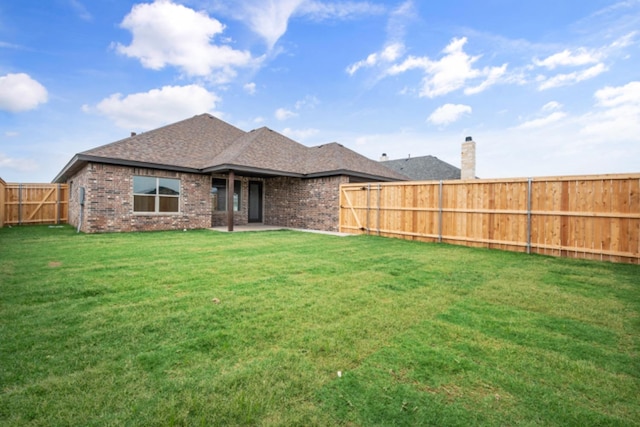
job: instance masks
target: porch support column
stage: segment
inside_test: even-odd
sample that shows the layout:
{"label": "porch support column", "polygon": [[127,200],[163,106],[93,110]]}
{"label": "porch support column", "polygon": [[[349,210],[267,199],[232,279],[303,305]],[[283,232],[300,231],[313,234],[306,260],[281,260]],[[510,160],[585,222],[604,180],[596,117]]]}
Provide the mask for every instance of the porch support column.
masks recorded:
{"label": "porch support column", "polygon": [[227,219],[228,231],[231,232],[234,230],[234,185],[235,175],[233,170],[230,170],[228,174],[227,195]]}

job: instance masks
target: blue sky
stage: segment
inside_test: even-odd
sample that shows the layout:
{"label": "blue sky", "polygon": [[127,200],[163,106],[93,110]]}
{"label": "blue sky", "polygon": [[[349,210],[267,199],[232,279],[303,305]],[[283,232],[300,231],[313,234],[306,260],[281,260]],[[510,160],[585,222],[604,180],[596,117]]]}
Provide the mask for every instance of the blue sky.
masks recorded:
{"label": "blue sky", "polygon": [[131,131],[142,132],[207,111],[247,131],[264,125],[309,146],[336,141],[374,160],[386,152],[391,159],[432,155],[459,167],[461,142],[469,135],[477,142],[477,176],[488,178],[638,172],[640,168],[640,0],[528,1],[497,0],[401,1],[259,0],[158,0],[152,3],[118,0],[25,0],[0,2],[0,177],[9,182],[49,182],[76,153],[127,137]]}

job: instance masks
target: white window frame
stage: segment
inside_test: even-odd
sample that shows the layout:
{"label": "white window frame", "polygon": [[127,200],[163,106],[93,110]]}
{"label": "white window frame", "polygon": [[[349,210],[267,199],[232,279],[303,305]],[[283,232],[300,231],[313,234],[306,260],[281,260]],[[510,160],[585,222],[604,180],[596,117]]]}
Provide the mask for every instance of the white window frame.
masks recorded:
{"label": "white window frame", "polygon": [[[136,175],[133,178],[133,210],[134,214],[159,214],[163,215],[180,214],[180,198],[182,193],[181,184],[181,180],[178,178],[156,177],[152,176]],[[155,179],[155,194],[145,193],[135,193],[135,182],[136,178]],[[154,197],[154,211],[138,211],[135,207],[135,200],[136,196],[145,197]],[[159,190],[160,186],[160,180],[178,181],[178,194],[176,195],[160,194]],[[175,211],[160,211],[160,202],[161,198],[174,198],[178,200],[178,209]]]}

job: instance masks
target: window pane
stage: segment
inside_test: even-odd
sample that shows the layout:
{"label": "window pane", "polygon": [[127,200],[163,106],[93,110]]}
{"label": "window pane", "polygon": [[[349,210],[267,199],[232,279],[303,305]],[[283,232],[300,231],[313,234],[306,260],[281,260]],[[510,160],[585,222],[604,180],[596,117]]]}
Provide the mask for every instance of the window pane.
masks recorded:
{"label": "window pane", "polygon": [[180,195],[180,180],[176,179],[160,178],[159,181],[159,194],[166,195]]}
{"label": "window pane", "polygon": [[159,196],[159,212],[179,212],[179,197],[165,197]]}
{"label": "window pane", "polygon": [[226,211],[226,180],[217,178],[212,178],[213,209],[217,211]]}
{"label": "window pane", "polygon": [[135,195],[134,198],[134,212],[155,212],[155,196],[139,196]]}
{"label": "window pane", "polygon": [[241,207],[241,193],[242,185],[241,181],[237,180],[234,180],[234,211],[239,211]]}
{"label": "window pane", "polygon": [[224,188],[219,188],[217,194],[216,206],[216,210],[223,211],[227,210],[226,209],[226,187],[222,187]]}
{"label": "window pane", "polygon": [[148,177],[134,176],[134,194],[156,194],[156,177]]}
{"label": "window pane", "polygon": [[[214,178],[212,181],[212,188],[216,190],[212,191],[213,197],[213,205],[215,210],[220,211],[226,211],[227,193],[227,180]],[[241,207],[241,201],[242,199],[241,194],[242,182],[239,180],[234,180],[234,203],[233,201],[234,211],[239,211]]]}

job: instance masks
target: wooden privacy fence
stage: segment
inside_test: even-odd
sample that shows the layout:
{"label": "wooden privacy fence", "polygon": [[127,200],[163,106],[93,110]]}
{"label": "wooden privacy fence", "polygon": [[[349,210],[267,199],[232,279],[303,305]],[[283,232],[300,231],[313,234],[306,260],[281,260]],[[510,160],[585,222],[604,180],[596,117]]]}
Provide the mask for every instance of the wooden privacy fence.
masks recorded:
{"label": "wooden privacy fence", "polygon": [[640,174],[481,180],[342,184],[340,195],[340,232],[363,233],[416,240],[440,242],[569,257],[636,263],[640,264]]}
{"label": "wooden privacy fence", "polygon": [[6,183],[0,179],[0,227],[7,225],[40,224],[56,224],[68,222],[68,184],[34,184]]}

